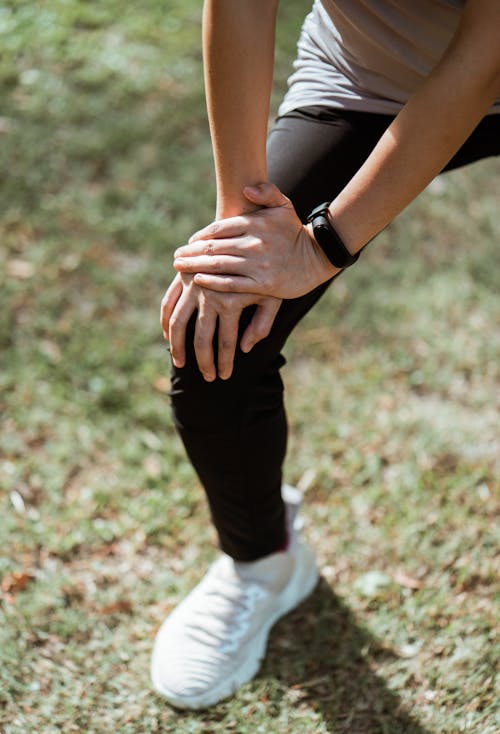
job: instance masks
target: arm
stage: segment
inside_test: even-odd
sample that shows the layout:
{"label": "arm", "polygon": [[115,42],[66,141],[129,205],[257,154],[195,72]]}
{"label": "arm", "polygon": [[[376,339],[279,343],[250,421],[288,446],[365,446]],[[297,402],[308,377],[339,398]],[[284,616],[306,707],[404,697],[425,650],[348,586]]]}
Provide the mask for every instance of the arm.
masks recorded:
{"label": "arm", "polygon": [[[360,249],[412,201],[453,156],[500,94],[500,45],[498,41],[500,22],[500,0],[468,0],[458,31],[440,61],[384,134],[366,162],[330,206],[332,221],[350,251],[354,253]],[[336,271],[311,237],[311,230],[299,224],[285,197],[267,184],[248,194],[255,204],[271,207],[248,216],[228,220],[217,236],[228,238],[238,233],[240,238],[221,244],[216,257],[204,258],[202,243],[181,248],[175,266],[179,271],[200,273],[194,279],[204,286],[222,291],[252,290],[257,293],[270,293],[288,298],[298,296],[331,277]],[[258,236],[262,248],[250,247],[250,239]],[[212,236],[208,230],[202,230],[195,238],[206,239]],[[247,237],[245,249],[241,231],[243,227]]]}
{"label": "arm", "polygon": [[455,154],[500,94],[500,0],[468,0],[457,33],[440,61],[384,134],[368,159],[330,207],[335,226],[350,251],[354,253],[378,233],[421,192]]}
{"label": "arm", "polygon": [[[269,103],[273,69],[275,24],[278,0],[205,0],[203,15],[203,48],[207,106],[214,153],[217,184],[217,219],[258,209],[241,192],[245,184],[263,182],[266,178],[266,144]],[[268,334],[280,305],[279,299],[248,294],[221,295],[196,286],[191,275],[182,274],[176,277],[162,300],[161,321],[165,336],[170,342],[173,361],[178,368],[185,365],[185,338],[187,324],[194,311],[198,311],[194,340],[195,353],[200,370],[208,381],[215,379],[213,339],[217,322],[219,327],[218,348],[218,375],[224,379],[231,375],[238,334],[238,326],[242,309],[253,304],[258,307],[242,338],[241,347],[246,352]]]}
{"label": "arm", "polygon": [[275,26],[278,0],[205,0],[203,17],[203,41],[205,78],[207,105],[213,147],[217,184],[217,218],[224,218],[256,209],[243,195],[244,186],[263,182],[267,179],[266,166],[266,144],[270,97],[274,60]]}

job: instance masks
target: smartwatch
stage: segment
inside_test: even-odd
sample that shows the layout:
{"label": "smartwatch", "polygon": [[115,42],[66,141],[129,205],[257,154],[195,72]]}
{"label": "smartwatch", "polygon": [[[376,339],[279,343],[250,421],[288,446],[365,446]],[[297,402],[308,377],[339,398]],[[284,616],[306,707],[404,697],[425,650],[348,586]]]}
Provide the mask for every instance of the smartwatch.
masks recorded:
{"label": "smartwatch", "polygon": [[307,218],[307,222],[312,224],[314,236],[316,240],[323,250],[331,263],[338,268],[346,268],[354,264],[359,259],[359,253],[351,254],[332,225],[329,216],[329,206],[330,202],[325,202],[314,208]]}

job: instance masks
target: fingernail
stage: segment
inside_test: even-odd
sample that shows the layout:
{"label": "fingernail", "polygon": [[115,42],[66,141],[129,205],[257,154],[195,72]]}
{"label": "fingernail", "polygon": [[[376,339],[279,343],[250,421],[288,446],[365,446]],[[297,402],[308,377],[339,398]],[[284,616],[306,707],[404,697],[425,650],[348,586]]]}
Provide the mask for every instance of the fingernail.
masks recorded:
{"label": "fingernail", "polygon": [[205,381],[210,382],[214,381],[215,377],[214,375],[206,374],[203,375]]}

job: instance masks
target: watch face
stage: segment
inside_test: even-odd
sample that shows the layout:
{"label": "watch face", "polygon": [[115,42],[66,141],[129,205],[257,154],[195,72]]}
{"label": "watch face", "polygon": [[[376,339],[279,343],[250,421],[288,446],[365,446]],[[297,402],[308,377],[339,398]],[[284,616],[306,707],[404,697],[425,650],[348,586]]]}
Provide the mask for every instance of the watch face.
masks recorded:
{"label": "watch face", "polygon": [[318,232],[322,238],[326,238],[326,242],[329,243],[331,240],[330,234],[330,230],[327,223],[319,223],[314,229],[314,233]]}
{"label": "watch face", "polygon": [[335,230],[328,216],[329,210],[328,211],[329,204],[327,202],[313,209],[307,220],[312,223],[314,235],[316,240],[323,250],[332,264],[338,268],[344,268],[353,264],[358,258],[360,253],[353,255],[348,251],[340,237]]}
{"label": "watch face", "polygon": [[315,237],[318,243],[322,248],[330,261],[336,268],[342,268],[351,263],[351,256],[342,245],[338,237],[331,227],[326,219],[320,217],[320,221],[315,220],[314,225],[314,231]]}
{"label": "watch face", "polygon": [[335,241],[332,235],[331,229],[326,221],[315,224],[314,229],[314,233],[319,244],[330,252],[334,252],[337,250]]}

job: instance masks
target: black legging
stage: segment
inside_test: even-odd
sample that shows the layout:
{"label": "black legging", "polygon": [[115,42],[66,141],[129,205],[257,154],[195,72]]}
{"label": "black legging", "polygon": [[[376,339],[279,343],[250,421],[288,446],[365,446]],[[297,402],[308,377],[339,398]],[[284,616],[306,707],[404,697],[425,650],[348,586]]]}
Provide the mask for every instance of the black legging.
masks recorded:
{"label": "black legging", "polygon": [[[281,496],[282,467],[287,441],[287,427],[283,399],[283,386],[279,372],[285,361],[281,354],[284,343],[294,327],[326,290],[328,282],[304,296],[283,302],[269,336],[244,355],[238,348],[232,377],[226,381],[205,382],[197,367],[193,346],[194,316],[190,323],[187,338],[187,359],[185,368],[173,370],[171,393],[174,417],[189,456],[205,488],[221,548],[236,560],[251,561],[282,548],[286,542],[284,506]],[[279,118],[268,139],[268,176],[292,201],[299,216],[303,221],[313,207],[336,196],[366,159],[393,117],[385,115],[339,111],[310,107]],[[491,115],[484,119],[445,169],[451,169],[500,152],[500,115]],[[252,306],[241,315],[240,334],[248,323],[254,310]],[[356,267],[362,267],[362,259]]]}

